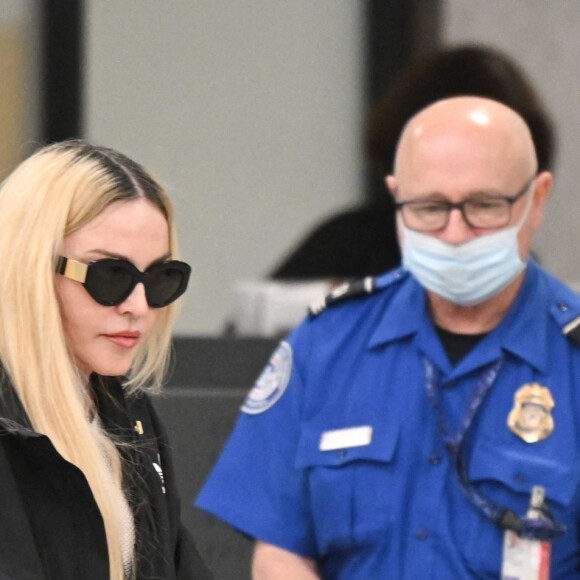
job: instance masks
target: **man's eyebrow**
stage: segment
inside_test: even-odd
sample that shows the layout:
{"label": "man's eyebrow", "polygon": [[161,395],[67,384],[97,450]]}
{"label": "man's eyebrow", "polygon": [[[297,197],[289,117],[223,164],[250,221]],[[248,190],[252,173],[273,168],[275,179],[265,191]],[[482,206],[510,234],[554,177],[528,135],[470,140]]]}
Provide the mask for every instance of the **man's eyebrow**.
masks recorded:
{"label": "man's eyebrow", "polygon": [[403,201],[407,202],[411,201],[424,202],[435,202],[439,201],[443,202],[450,201],[443,193],[437,192],[432,192],[428,193],[424,193],[418,194]]}
{"label": "man's eyebrow", "polygon": [[[453,203],[445,193],[435,191],[433,192],[417,194],[416,196],[411,197],[404,201],[423,202],[449,202]],[[487,190],[475,190],[466,194],[462,201],[465,201],[470,199],[491,198],[500,198],[511,197],[503,192]]]}

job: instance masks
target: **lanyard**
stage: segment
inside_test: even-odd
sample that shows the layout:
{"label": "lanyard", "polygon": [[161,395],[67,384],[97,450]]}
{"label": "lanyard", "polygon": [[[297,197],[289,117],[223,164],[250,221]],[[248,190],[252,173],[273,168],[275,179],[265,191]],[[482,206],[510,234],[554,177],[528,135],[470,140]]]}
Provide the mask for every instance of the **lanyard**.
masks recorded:
{"label": "lanyard", "polygon": [[465,435],[485,397],[493,385],[498,375],[503,362],[503,357],[485,366],[482,370],[467,410],[456,432],[452,434],[444,417],[440,402],[439,392],[442,384],[441,372],[431,361],[424,357],[427,394],[435,411],[438,431],[452,460],[455,471],[462,489],[468,499],[490,519],[503,529],[510,529],[516,532],[519,536],[540,540],[550,540],[564,533],[564,527],[552,520],[548,513],[544,513],[544,518],[534,519],[518,516],[507,508],[498,504],[478,491],[471,483],[467,475],[466,462],[461,449]]}

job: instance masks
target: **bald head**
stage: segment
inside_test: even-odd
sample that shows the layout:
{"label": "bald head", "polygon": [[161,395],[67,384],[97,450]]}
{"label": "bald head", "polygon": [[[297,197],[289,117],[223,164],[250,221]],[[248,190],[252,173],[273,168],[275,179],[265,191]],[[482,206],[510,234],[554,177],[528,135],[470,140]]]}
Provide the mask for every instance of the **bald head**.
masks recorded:
{"label": "bald head", "polygon": [[[475,238],[489,235],[499,229],[515,227],[520,260],[524,260],[530,249],[534,233],[542,220],[545,202],[551,187],[551,175],[547,172],[537,173],[537,161],[531,134],[525,122],[515,111],[496,101],[477,97],[457,97],[437,102],[421,111],[408,122],[400,138],[395,163],[395,174],[387,177],[387,184],[399,204],[399,234],[401,238],[404,262],[409,248],[407,243],[411,229],[417,229],[451,246],[460,246]],[[490,222],[480,225],[471,221],[475,212],[483,212],[482,207],[473,205],[475,201],[485,207],[484,199],[508,200],[509,208],[502,223]],[[439,228],[420,230],[423,225],[431,228],[433,212],[441,211],[442,206],[446,212]],[[471,218],[464,211],[471,200]]]}
{"label": "bald head", "polygon": [[457,177],[478,170],[487,174],[487,179],[493,181],[495,175],[499,181],[505,179],[511,174],[516,182],[532,176],[537,170],[536,154],[530,131],[525,122],[515,111],[496,101],[477,97],[457,97],[440,101],[422,110],[407,123],[399,141],[395,162],[395,175],[400,186],[412,173],[416,178],[418,170],[427,172],[433,163],[446,168]]}

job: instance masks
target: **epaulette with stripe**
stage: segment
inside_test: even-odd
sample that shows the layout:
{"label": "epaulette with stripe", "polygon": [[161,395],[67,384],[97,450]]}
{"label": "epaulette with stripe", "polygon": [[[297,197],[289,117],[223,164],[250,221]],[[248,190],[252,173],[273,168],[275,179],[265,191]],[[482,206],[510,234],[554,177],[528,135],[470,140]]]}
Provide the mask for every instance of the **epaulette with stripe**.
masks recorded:
{"label": "epaulette with stripe", "polygon": [[371,294],[388,286],[392,283],[402,278],[403,272],[400,268],[385,275],[374,277],[369,276],[362,279],[344,283],[334,289],[328,294],[314,303],[309,308],[310,315],[316,317],[329,306],[341,303],[353,298]]}
{"label": "epaulette with stripe", "polygon": [[564,335],[575,343],[576,345],[580,347],[580,316],[578,316],[566,324],[562,327],[562,331]]}
{"label": "epaulette with stripe", "polygon": [[554,302],[552,303],[551,310],[552,315],[561,329],[562,333],[578,347],[580,347],[580,296],[575,292],[569,288],[560,288],[554,295]]}
{"label": "epaulette with stripe", "polygon": [[324,297],[314,303],[309,307],[309,311],[312,316],[317,316],[329,306],[346,300],[354,297],[372,293],[375,288],[375,277],[367,277],[361,280],[358,280],[341,284]]}

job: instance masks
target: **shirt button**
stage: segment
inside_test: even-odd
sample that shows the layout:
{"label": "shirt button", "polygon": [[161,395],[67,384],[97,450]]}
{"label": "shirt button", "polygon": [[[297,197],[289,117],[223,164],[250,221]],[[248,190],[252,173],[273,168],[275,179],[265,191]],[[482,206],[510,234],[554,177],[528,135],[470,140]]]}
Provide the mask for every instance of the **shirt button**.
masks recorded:
{"label": "shirt button", "polygon": [[345,459],[347,455],[347,452],[344,450],[340,450],[337,454],[339,459]]}
{"label": "shirt button", "polygon": [[427,539],[428,535],[428,534],[427,530],[421,528],[416,531],[415,535],[418,540],[423,541]]}
{"label": "shirt button", "polygon": [[524,474],[520,473],[517,473],[514,478],[517,483],[524,483],[526,482],[526,478]]}
{"label": "shirt button", "polygon": [[434,453],[429,456],[429,462],[430,464],[435,466],[440,464],[441,462],[441,457],[439,454],[435,453]]}

